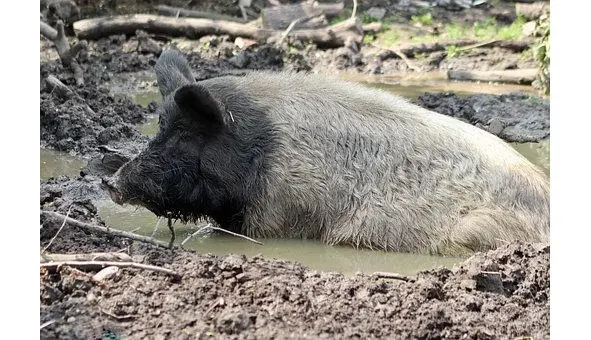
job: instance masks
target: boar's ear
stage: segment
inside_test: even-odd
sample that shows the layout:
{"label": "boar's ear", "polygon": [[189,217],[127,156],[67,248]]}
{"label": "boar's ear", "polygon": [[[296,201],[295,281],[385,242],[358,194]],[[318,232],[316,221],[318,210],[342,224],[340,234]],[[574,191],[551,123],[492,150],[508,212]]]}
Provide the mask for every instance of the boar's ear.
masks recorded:
{"label": "boar's ear", "polygon": [[189,65],[185,57],[180,52],[173,50],[164,50],[161,54],[156,63],[155,67],[155,71],[159,88],[163,97],[166,97],[180,87],[194,83],[196,82],[193,76]]}
{"label": "boar's ear", "polygon": [[224,125],[224,119],[225,107],[222,103],[215,99],[212,95],[206,88],[199,84],[193,84],[179,88],[174,95],[174,100],[181,110],[183,114],[190,117],[195,120],[201,125],[211,127]]}

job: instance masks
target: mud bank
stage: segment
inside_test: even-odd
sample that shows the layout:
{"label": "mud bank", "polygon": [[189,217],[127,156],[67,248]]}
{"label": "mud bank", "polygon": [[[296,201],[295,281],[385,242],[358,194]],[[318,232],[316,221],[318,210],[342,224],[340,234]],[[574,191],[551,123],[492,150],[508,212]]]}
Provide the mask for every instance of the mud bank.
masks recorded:
{"label": "mud bank", "polygon": [[433,111],[464,120],[497,136],[509,142],[537,142],[548,137],[550,133],[550,108],[549,101],[541,98],[519,93],[515,93],[503,95],[481,94],[466,96],[459,96],[453,93],[425,93],[416,100],[416,104]]}
{"label": "mud bank", "polygon": [[[422,272],[406,281],[382,279],[362,274],[346,277],[340,274],[312,271],[296,263],[235,255],[220,257],[179,249],[172,251],[116,237],[91,233],[68,226],[55,239],[48,251],[54,253],[84,253],[102,251],[122,251],[130,255],[135,262],[160,266],[173,270],[183,277],[177,280],[164,274],[135,269],[121,269],[110,279],[97,282],[91,278],[97,271],[84,272],[64,266],[56,272],[40,271],[41,322],[55,321],[41,330],[41,339],[59,339],[114,337],[174,339],[197,338],[378,338],[386,337],[407,338],[510,338],[525,336],[541,339],[549,335],[549,246],[513,244],[482,254],[476,254],[454,269],[438,269]],[[56,233],[62,221],[42,217],[40,245],[44,247]],[[82,220],[97,222],[92,205],[81,201],[74,204],[70,215]],[[45,209],[65,212],[66,203],[49,205],[47,199]]]}

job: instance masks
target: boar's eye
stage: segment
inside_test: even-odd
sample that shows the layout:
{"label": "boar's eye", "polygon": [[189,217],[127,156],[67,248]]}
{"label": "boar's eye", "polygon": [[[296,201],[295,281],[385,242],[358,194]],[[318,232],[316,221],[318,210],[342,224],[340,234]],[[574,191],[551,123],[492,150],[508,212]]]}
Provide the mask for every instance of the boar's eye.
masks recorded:
{"label": "boar's eye", "polygon": [[174,100],[185,116],[198,123],[199,126],[210,128],[217,128],[222,127],[225,123],[224,119],[225,107],[222,103],[215,99],[212,95],[206,88],[199,84],[193,84],[179,88],[174,95]]}

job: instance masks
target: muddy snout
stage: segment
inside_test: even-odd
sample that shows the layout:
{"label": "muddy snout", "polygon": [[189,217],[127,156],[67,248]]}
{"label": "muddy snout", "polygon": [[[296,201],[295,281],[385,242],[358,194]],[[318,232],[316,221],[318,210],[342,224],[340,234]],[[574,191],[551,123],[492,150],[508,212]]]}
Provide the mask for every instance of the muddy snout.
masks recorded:
{"label": "muddy snout", "polygon": [[114,202],[118,204],[123,204],[123,201],[121,193],[117,188],[117,177],[115,176],[106,176],[102,178],[102,186],[108,191],[109,195]]}

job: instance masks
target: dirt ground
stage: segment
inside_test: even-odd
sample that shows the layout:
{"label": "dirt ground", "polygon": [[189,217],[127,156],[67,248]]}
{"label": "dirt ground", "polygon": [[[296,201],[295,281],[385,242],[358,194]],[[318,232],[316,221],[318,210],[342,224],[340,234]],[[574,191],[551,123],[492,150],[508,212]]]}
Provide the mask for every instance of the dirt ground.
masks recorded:
{"label": "dirt ground", "polygon": [[[182,276],[178,279],[159,273],[136,269],[120,269],[113,278],[97,282],[92,277],[97,271],[84,272],[66,267],[51,273],[42,269],[40,275],[41,322],[54,321],[41,330],[41,339],[131,338],[135,339],[242,338],[445,338],[451,339],[466,338],[488,339],[530,336],[537,340],[549,336],[549,246],[534,244],[510,244],[494,251],[474,255],[455,269],[438,269],[422,272],[406,281],[385,279],[359,274],[349,277],[338,274],[312,271],[296,263],[235,255],[221,257],[179,249],[172,251],[111,236],[92,233],[67,226],[48,248],[51,253],[83,253],[103,251],[125,251],[137,262],[170,268]],[[97,221],[96,210],[89,201],[75,203],[70,215],[80,220]],[[40,245],[44,247],[56,233],[62,221],[42,217]],[[48,205],[50,199],[45,202],[45,209],[62,211],[66,204]]]}
{"label": "dirt ground", "polygon": [[[253,338],[470,338],[487,339],[525,337],[541,339],[549,337],[549,245],[510,244],[494,251],[475,255],[455,269],[437,269],[421,273],[404,281],[359,274],[349,278],[339,274],[312,271],[296,263],[235,255],[221,257],[180,249],[172,251],[114,236],[88,232],[69,225],[61,231],[47,252],[54,253],[125,252],[137,262],[169,268],[181,275],[180,279],[141,269],[121,269],[112,278],[101,281],[91,279],[97,270],[86,272],[66,267],[53,271],[40,270],[41,323],[51,322],[40,330],[42,339],[102,339]],[[111,173],[141,150],[148,140],[136,127],[157,111],[155,102],[144,108],[131,102],[127,97],[113,95],[107,85],[117,75],[140,71],[151,71],[162,48],[174,47],[184,52],[198,80],[253,69],[280,71],[337,72],[396,74],[409,68],[401,59],[379,59],[369,45],[356,54],[347,49],[321,50],[312,45],[295,44],[289,50],[266,44],[240,50],[228,36],[208,36],[196,41],[153,36],[146,40],[133,36],[117,35],[91,42],[78,59],[84,71],[86,85],[76,86],[71,73],[60,64],[53,44],[44,38],[40,39],[41,115],[40,146],[85,156],[90,162],[80,175],[72,178],[64,176],[40,181],[40,209],[65,214],[71,206],[70,216],[81,221],[102,224],[93,201],[107,197],[100,185],[100,176]],[[436,111],[466,120],[509,141],[535,141],[549,135],[549,106],[547,100],[519,94],[459,96],[452,94],[425,94],[417,99],[417,104]],[[425,71],[453,68],[482,70],[532,67],[534,63],[510,51],[496,48],[483,51],[476,49],[454,60],[418,60]],[[54,237],[62,222],[41,214],[40,249]],[[64,99],[47,89],[44,79],[53,74],[78,95]],[[445,10],[435,14],[450,20],[475,20],[491,13],[477,9],[460,12]],[[205,1],[203,7],[236,16],[232,1],[212,3]],[[381,1],[361,1],[361,9],[385,3]],[[106,14],[108,8],[82,13],[88,15]],[[510,21],[513,14],[499,11],[498,16]],[[401,11],[401,20],[408,20],[412,12]],[[401,10],[394,6],[387,11]]]}

